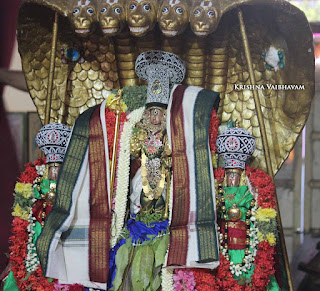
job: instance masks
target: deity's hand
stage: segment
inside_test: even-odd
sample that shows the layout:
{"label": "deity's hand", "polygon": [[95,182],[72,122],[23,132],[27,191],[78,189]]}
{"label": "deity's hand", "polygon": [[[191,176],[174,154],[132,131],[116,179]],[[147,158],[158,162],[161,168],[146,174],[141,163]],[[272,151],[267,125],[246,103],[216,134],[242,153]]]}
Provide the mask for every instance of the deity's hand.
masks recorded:
{"label": "deity's hand", "polygon": [[134,132],[131,138],[130,143],[130,147],[131,155],[136,158],[140,158],[141,156],[141,147],[144,140],[146,139],[147,135],[146,131],[138,126],[137,125],[134,129]]}

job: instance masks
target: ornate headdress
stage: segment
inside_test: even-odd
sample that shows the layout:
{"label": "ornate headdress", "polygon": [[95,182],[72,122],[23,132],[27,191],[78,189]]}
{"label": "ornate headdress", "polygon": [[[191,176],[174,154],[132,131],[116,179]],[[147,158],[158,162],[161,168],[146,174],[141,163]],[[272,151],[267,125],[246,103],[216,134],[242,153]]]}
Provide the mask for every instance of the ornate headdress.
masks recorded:
{"label": "ornate headdress", "polygon": [[71,134],[71,130],[68,126],[58,123],[52,123],[42,127],[39,131],[37,135],[35,140],[41,151],[45,152],[46,159],[46,163],[63,162],[64,157],[66,152],[66,148]]}
{"label": "ornate headdress", "polygon": [[256,145],[254,137],[246,130],[242,128],[236,127],[232,127],[234,128],[229,128],[220,134],[217,139],[216,145],[218,153],[222,156],[225,162],[225,168],[228,169],[237,168],[244,169],[246,161],[251,157],[255,149]]}
{"label": "ornate headdress", "polygon": [[147,98],[147,105],[167,106],[169,100],[170,94],[170,90],[169,85],[173,83],[181,83],[184,78],[186,69],[182,60],[178,57],[175,54],[161,51],[146,51],[148,52],[141,53],[136,60],[135,69],[138,76],[142,79],[148,81]]}

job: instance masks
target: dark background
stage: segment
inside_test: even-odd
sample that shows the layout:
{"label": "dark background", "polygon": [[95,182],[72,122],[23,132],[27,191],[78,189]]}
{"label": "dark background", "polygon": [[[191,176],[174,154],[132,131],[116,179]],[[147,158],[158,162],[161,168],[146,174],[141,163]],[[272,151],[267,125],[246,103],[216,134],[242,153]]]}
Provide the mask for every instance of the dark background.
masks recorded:
{"label": "dark background", "polygon": [[[11,209],[13,202],[13,191],[16,178],[19,174],[18,164],[14,145],[8,124],[6,110],[3,103],[2,96],[3,88],[0,84],[0,273],[4,270],[8,262],[7,254],[9,253],[9,245],[8,240],[10,235],[10,231],[12,219],[11,214]],[[10,64],[11,56],[16,36],[16,24],[18,11],[20,0],[0,0],[0,68],[8,68]]]}

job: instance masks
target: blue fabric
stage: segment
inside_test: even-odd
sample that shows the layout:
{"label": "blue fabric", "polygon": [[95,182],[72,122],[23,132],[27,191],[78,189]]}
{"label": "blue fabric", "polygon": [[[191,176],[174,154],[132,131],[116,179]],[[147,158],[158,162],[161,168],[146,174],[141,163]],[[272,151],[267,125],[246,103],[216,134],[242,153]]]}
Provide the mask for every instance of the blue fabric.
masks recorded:
{"label": "blue fabric", "polygon": [[[152,240],[157,237],[162,232],[167,232],[168,230],[169,221],[154,222],[149,224],[146,224],[140,221],[135,220],[136,215],[131,214],[132,219],[128,220],[126,227],[129,232],[129,238],[133,238],[132,239],[133,244],[142,243],[146,240]],[[119,248],[124,244],[125,244],[127,239],[121,239],[109,252],[109,274],[108,281],[107,285],[109,289],[113,287],[112,283],[115,277],[116,273],[116,267],[115,260],[116,254]],[[155,235],[154,238],[148,238],[147,235]]]}
{"label": "blue fabric", "polygon": [[135,221],[135,215],[131,215],[134,219],[130,219],[127,223],[127,230],[130,232],[129,237],[132,238],[132,242],[136,244],[137,243],[142,243],[146,240],[152,240],[146,236],[150,235],[153,235],[158,236],[161,232],[165,232],[166,233],[168,228],[169,222],[167,221],[155,222],[148,224],[146,224],[141,221]]}

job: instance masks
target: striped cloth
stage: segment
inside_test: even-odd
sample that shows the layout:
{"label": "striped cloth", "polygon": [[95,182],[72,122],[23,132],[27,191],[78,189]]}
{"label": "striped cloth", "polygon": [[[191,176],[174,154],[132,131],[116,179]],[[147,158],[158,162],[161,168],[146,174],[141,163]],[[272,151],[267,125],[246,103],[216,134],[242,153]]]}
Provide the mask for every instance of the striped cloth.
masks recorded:
{"label": "striped cloth", "polygon": [[43,271],[46,277],[59,279],[61,284],[72,284],[77,283],[92,288],[105,289],[108,276],[109,254],[110,205],[108,184],[110,185],[108,145],[105,116],[105,101],[100,106],[91,108],[80,115],[75,124],[71,138],[57,184],[57,191],[56,200],[52,210],[47,218],[46,223],[36,243],[37,251]]}
{"label": "striped cloth", "polygon": [[168,117],[167,130],[172,150],[173,172],[173,200],[172,219],[170,227],[170,244],[167,262],[167,268],[183,268],[190,267],[215,269],[219,264],[218,241],[216,227],[215,194],[213,171],[209,146],[209,139],[208,135],[210,118],[212,108],[217,109],[219,102],[219,94],[210,90],[192,86],[177,85],[173,88],[167,112]]}

